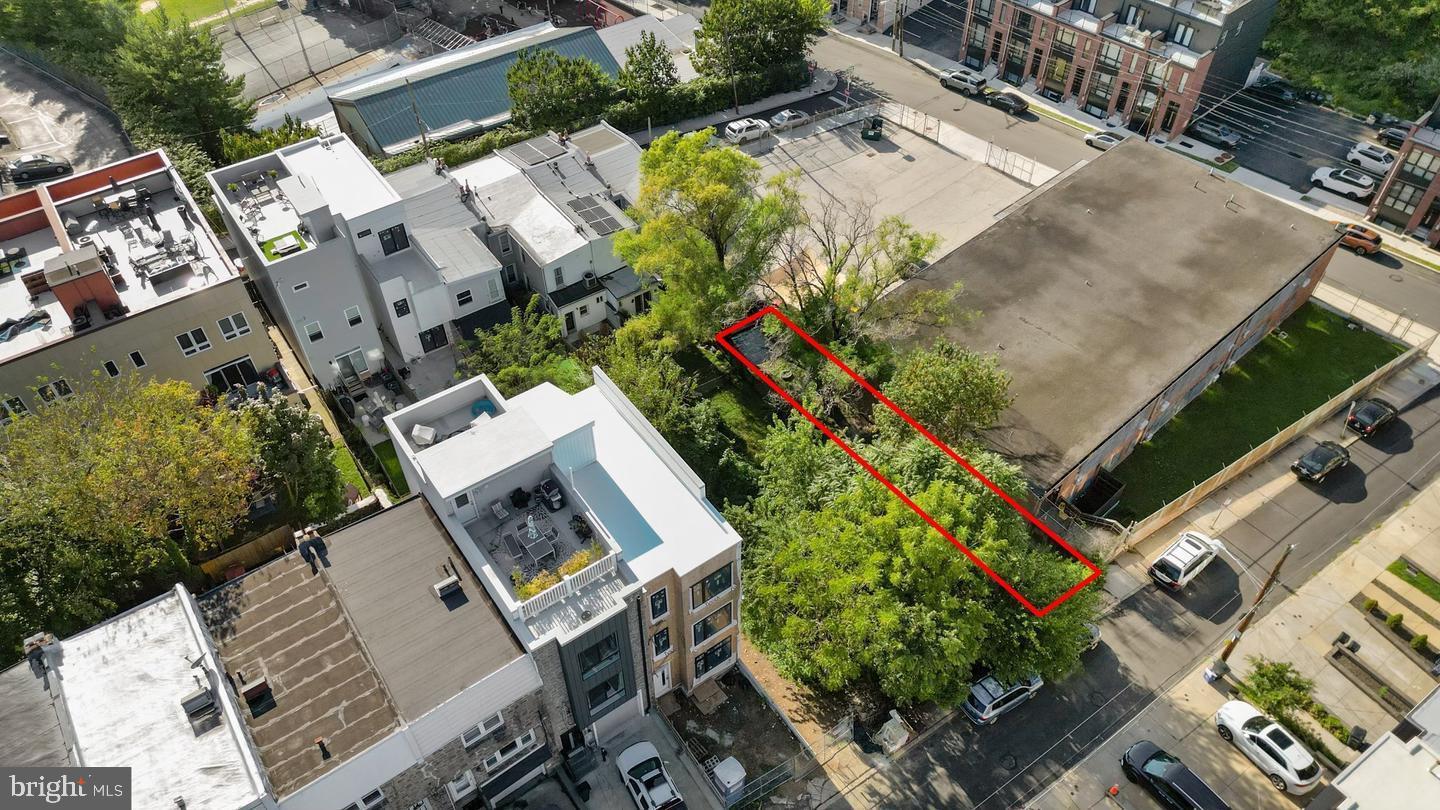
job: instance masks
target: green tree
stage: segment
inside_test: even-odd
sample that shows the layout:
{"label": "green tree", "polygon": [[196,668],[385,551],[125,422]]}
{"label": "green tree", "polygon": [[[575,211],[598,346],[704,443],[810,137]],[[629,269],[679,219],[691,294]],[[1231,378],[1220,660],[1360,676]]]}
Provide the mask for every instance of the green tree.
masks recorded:
{"label": "green tree", "polygon": [[1247,660],[1252,670],[1241,682],[1241,691],[1261,710],[1277,717],[1293,718],[1297,712],[1307,712],[1312,702],[1313,682],[1296,671],[1290,663],[1271,661],[1262,657],[1251,656]]}
{"label": "green tree", "polygon": [[230,534],[236,521],[246,513],[255,473],[255,447],[245,426],[233,412],[199,406],[196,391],[184,382],[143,382],[136,374],[105,381],[96,376],[69,397],[51,402],[0,430],[0,513],[16,520],[54,520],[57,529],[75,537],[114,538],[178,538],[191,550],[212,547]]}
{"label": "green tree", "polygon": [[43,629],[61,636],[72,634],[151,597],[190,574],[183,554],[169,540],[146,537],[134,531],[122,531],[103,538],[87,532],[72,532],[57,514],[36,513],[0,517],[0,648],[0,655],[14,661],[21,655],[20,640]]}
{"label": "green tree", "polygon": [[106,82],[117,105],[130,125],[144,125],[195,141],[213,158],[222,158],[222,132],[246,129],[254,113],[254,104],[243,97],[244,78],[231,78],[224,69],[221,45],[208,28],[194,26],[185,18],[175,20],[162,9],[132,19],[112,73]]}
{"label": "green tree", "polygon": [[582,57],[565,57],[550,49],[529,48],[521,51],[506,74],[514,126],[529,130],[567,132],[588,125],[598,118],[615,96],[615,82],[595,61]]}
{"label": "green tree", "polygon": [[545,311],[539,296],[532,296],[524,309],[512,308],[510,321],[487,330],[478,330],[473,339],[466,342],[466,354],[458,363],[457,376],[463,378],[486,373],[505,396],[514,395],[546,381],[554,382],[568,359],[559,318]]}
{"label": "green tree", "polygon": [[886,294],[896,286],[918,275],[941,242],[937,234],[920,232],[899,216],[876,217],[870,201],[846,203],[832,197],[814,204],[779,244],[776,271],[761,278],[772,299],[785,302],[793,318],[810,333],[829,345],[854,343],[863,335],[896,335],[917,325],[938,326],[948,322],[960,285],[938,290],[913,291],[904,297]]}
{"label": "green tree", "polygon": [[[1084,589],[1042,618],[1034,617],[893,494],[802,421],[796,420],[768,436],[762,454],[760,492],[747,509],[729,511],[747,538],[747,633],[790,676],[832,691],[870,684],[901,704],[933,700],[950,706],[966,698],[975,666],[983,660],[999,678],[1008,680],[1033,673],[1052,679],[1064,677],[1077,666],[1085,635],[1083,625],[1099,608],[1095,588]],[[954,535],[1037,604],[1045,604],[1089,574],[1080,564],[1035,543],[1023,519],[930,444],[919,438],[901,445],[861,445],[863,454]],[[1004,489],[1023,489],[1021,472],[991,453],[976,453],[971,462]]]}
{"label": "green tree", "polygon": [[762,182],[760,166],[754,159],[731,147],[711,147],[712,129],[682,135],[672,130],[654,141],[641,158],[641,191],[630,212],[640,228],[615,235],[615,250],[641,275],[660,275],[666,286],[654,304],[653,317],[673,340],[688,342],[706,339],[727,320],[771,262],[782,239],[803,215],[799,197],[786,175]]}
{"label": "green tree", "polygon": [[822,0],[715,0],[709,6],[695,35],[695,67],[704,75],[731,79],[741,74],[762,72],[768,67],[802,61],[817,38],[825,29],[829,6]]}
{"label": "green tree", "polygon": [[[941,338],[927,348],[916,349],[901,358],[895,374],[882,388],[883,393],[934,435],[953,447],[960,447],[972,439],[976,433],[994,426],[1012,402],[1008,392],[1010,375],[1001,368],[993,356],[976,353]],[[884,435],[905,436],[912,430],[887,408],[878,408],[877,423]]]}
{"label": "green tree", "polygon": [[284,494],[283,502],[286,512],[300,521],[322,520],[334,516],[344,508],[339,471],[335,463],[335,447],[320,418],[284,397],[275,396],[267,401],[254,400],[241,411],[255,444],[261,479]]}
{"label": "green tree", "polygon": [[221,152],[225,163],[235,163],[272,152],[281,148],[322,134],[318,128],[300,121],[286,114],[280,126],[255,131],[247,129],[223,132],[221,136]]}
{"label": "green tree", "polygon": [[0,38],[11,39],[40,49],[50,57],[71,67],[102,76],[110,57],[125,39],[127,25],[135,15],[136,0],[0,0]]}
{"label": "green tree", "polygon": [[679,76],[672,54],[650,31],[643,31],[639,42],[627,48],[625,65],[620,70],[618,82],[631,99],[645,105],[654,105],[662,103],[669,98],[671,91],[679,82]]}

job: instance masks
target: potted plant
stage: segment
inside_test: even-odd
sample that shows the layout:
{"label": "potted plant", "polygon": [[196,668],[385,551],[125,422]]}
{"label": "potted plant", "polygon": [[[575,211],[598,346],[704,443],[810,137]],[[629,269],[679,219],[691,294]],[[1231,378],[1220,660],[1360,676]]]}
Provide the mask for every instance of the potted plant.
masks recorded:
{"label": "potted plant", "polygon": [[232,193],[237,193],[239,188],[238,184],[234,182],[229,182],[226,186],[227,190]]}

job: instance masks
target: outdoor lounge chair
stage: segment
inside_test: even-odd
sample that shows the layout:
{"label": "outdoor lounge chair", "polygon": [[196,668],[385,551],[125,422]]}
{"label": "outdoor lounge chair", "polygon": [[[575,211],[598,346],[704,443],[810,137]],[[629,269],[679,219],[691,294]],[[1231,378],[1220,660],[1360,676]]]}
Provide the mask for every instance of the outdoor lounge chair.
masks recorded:
{"label": "outdoor lounge chair", "polygon": [[517,561],[525,559],[526,555],[523,548],[515,535],[507,532],[502,537],[502,544],[506,551]]}
{"label": "outdoor lounge chair", "polygon": [[509,513],[500,500],[495,500],[490,506],[492,512],[497,519],[502,521],[509,517]]}

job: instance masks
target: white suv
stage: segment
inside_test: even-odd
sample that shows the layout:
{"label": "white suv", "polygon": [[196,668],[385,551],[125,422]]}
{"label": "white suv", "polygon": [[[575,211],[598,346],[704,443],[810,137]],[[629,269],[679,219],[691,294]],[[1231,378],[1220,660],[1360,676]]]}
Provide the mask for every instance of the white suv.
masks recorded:
{"label": "white suv", "polygon": [[1347,154],[1347,161],[1360,168],[1383,175],[1388,173],[1395,159],[1394,154],[1375,144],[1362,142],[1354,145]]}
{"label": "white suv", "polygon": [[745,118],[729,123],[726,127],[724,133],[725,140],[735,144],[741,144],[761,138],[770,131],[770,125],[761,119]]}
{"label": "white suv", "polygon": [[971,685],[970,694],[962,706],[963,711],[971,721],[978,725],[993,724],[999,716],[1015,708],[1032,698],[1045,683],[1039,675],[1032,675],[1013,684],[1004,684],[994,677],[987,675]]}
{"label": "white suv", "polygon": [[1215,721],[1219,735],[1236,746],[1262,770],[1277,790],[1297,795],[1308,793],[1318,785],[1321,767],[1311,754],[1289,731],[1261,713],[1248,703],[1241,701],[1228,701],[1216,712]]}
{"label": "white suv", "polygon": [[949,89],[956,90],[967,95],[979,94],[985,89],[988,83],[987,79],[979,73],[968,68],[961,67],[956,69],[944,72],[940,77],[940,84]]}
{"label": "white suv", "polygon": [[1366,198],[1373,194],[1375,187],[1374,179],[1350,168],[1320,168],[1312,174],[1311,181],[1313,185],[1355,200]]}
{"label": "white suv", "polygon": [[1172,591],[1179,591],[1197,576],[1224,548],[1219,539],[1194,531],[1183,532],[1149,567],[1149,575],[1160,585]]}

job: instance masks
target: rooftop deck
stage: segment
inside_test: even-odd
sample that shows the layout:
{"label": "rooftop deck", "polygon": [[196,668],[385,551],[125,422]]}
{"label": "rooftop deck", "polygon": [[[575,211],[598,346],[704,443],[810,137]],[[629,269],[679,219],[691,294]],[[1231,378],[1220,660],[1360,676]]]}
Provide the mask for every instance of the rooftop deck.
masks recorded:
{"label": "rooftop deck", "polygon": [[[0,214],[0,234],[13,234],[0,242],[0,363],[76,335],[93,333],[110,321],[134,315],[236,276],[236,271],[215,240],[181,184],[166,167],[65,199],[56,198],[63,186],[57,184],[15,196],[6,214]],[[124,172],[111,166],[64,182],[84,181],[90,175]],[[54,219],[47,217],[47,206],[53,209]]]}

